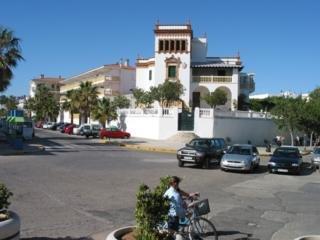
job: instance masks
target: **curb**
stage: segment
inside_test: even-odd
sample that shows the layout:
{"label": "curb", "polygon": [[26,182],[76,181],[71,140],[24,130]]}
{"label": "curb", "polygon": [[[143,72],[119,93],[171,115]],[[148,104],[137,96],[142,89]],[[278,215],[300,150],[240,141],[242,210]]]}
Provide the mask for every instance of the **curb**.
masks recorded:
{"label": "curb", "polygon": [[128,149],[140,151],[155,152],[165,153],[169,153],[176,154],[177,150],[172,148],[158,147],[153,146],[149,145],[138,145],[124,144],[124,147]]}

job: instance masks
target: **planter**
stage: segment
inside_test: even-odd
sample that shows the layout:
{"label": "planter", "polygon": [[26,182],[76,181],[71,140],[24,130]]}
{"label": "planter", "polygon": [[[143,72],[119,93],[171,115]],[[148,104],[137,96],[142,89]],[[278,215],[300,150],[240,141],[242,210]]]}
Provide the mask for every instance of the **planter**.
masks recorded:
{"label": "planter", "polygon": [[20,220],[19,216],[15,213],[11,211],[10,212],[10,218],[4,221],[1,221],[0,224],[0,240],[16,240],[20,239]]}
{"label": "planter", "polygon": [[295,239],[296,240],[320,240],[320,235],[308,235],[306,236],[302,236]]}
{"label": "planter", "polygon": [[106,240],[120,240],[120,237],[128,233],[133,231],[136,228],[133,226],[127,226],[129,227],[125,227],[117,229],[112,232],[107,236]]}

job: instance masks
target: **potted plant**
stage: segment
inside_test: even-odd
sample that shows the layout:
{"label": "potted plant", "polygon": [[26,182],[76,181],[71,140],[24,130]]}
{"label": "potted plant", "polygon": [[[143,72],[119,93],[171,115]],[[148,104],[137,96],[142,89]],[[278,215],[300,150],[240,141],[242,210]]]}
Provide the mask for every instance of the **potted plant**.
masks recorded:
{"label": "potted plant", "polygon": [[153,190],[145,184],[140,185],[136,194],[137,199],[135,211],[136,227],[131,227],[133,226],[118,229],[114,231],[108,235],[107,240],[124,239],[147,240],[162,240],[171,239],[167,232],[162,232],[158,230],[158,227],[166,221],[168,216],[169,206],[169,200],[163,196],[169,185],[170,176],[160,178],[160,183]]}
{"label": "potted plant", "polygon": [[4,184],[0,183],[0,240],[6,239],[7,240],[19,239],[20,233],[20,219],[18,215],[12,211],[9,211],[8,208],[10,204],[9,199],[13,194],[9,190]]}

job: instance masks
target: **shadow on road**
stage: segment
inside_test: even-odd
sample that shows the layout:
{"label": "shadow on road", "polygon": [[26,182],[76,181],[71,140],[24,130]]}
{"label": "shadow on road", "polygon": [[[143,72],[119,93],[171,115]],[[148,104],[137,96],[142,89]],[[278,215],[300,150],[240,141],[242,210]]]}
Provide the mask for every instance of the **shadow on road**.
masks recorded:
{"label": "shadow on road", "polygon": [[245,235],[242,237],[237,236],[237,237],[233,239],[236,240],[261,240],[257,238],[252,238],[252,234],[250,233],[244,233],[244,232],[229,230],[231,231],[218,231],[218,236],[221,237],[225,236],[240,235]]}

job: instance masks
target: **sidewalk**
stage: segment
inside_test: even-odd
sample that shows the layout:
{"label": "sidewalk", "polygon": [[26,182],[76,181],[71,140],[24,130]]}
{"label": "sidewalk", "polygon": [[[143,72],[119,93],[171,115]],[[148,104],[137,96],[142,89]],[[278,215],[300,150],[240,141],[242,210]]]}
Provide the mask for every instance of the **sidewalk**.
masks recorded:
{"label": "sidewalk", "polygon": [[6,140],[6,135],[5,137],[4,133],[0,132],[0,156],[9,156],[20,155],[38,152],[44,150],[42,146],[42,145],[32,143],[32,141],[24,141],[23,144],[23,149],[19,150],[15,149],[10,145],[8,144]]}
{"label": "sidewalk", "polygon": [[[186,143],[187,143],[192,139],[180,139],[182,140],[175,139],[175,141],[169,140],[159,140],[140,138],[130,138],[132,139],[119,140],[111,139],[110,141],[108,140],[101,140],[107,144],[119,144],[119,145],[129,149],[141,151],[147,151],[156,152],[171,153],[176,154],[178,149],[184,147]],[[276,147],[272,146],[271,151],[272,152],[266,152],[266,147],[264,146],[257,146],[260,156],[271,156]],[[302,155],[306,155],[310,153],[309,147],[307,147],[305,152],[303,145],[302,147],[298,147]]]}

